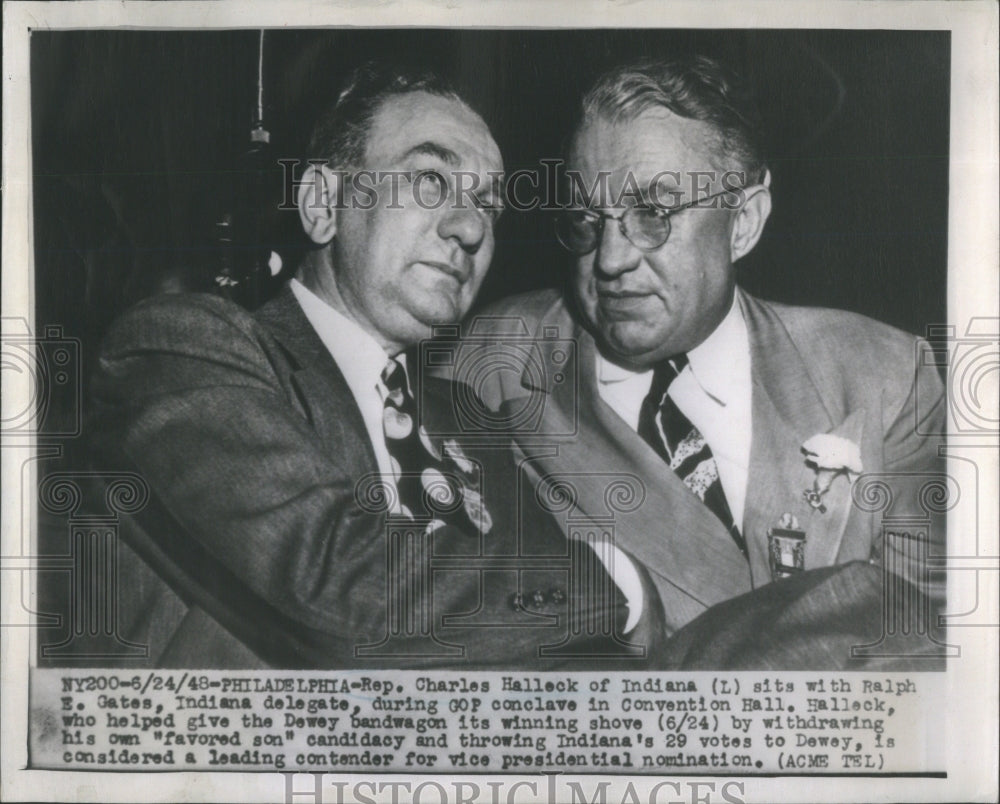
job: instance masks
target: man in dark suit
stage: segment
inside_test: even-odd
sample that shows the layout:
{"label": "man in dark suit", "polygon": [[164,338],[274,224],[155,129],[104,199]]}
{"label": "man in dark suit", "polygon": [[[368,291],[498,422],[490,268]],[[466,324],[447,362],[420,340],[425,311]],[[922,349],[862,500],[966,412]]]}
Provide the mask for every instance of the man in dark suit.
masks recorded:
{"label": "man in dark suit", "polygon": [[[605,473],[635,472],[645,483],[645,502],[616,516],[614,546],[649,570],[662,602],[668,632],[673,633],[716,605],[742,595],[738,604],[699,622],[697,638],[675,643],[675,663],[691,652],[718,657],[718,666],[852,667],[851,647],[878,639],[869,619],[852,618],[862,589],[869,612],[881,612],[884,569],[940,603],[944,592],[928,572],[929,560],[943,554],[943,511],[926,492],[944,484],[938,448],[944,421],[943,388],[935,368],[918,359],[918,339],[853,313],[783,306],[754,298],[736,285],[735,263],[757,244],[771,209],[770,174],[761,154],[759,117],[739,80],[712,59],[698,58],[626,66],[603,76],[585,97],[566,163],[572,198],[559,220],[557,235],[577,259],[569,293],[542,291],[499,302],[472,323],[477,338],[458,360],[488,403],[513,418],[533,405],[543,412],[514,440],[523,446],[547,438],[554,447],[529,463],[537,485],[572,476],[577,492],[565,516],[583,515],[602,496]],[[477,364],[476,349],[512,336],[571,340],[576,346],[575,372],[540,372],[532,365],[485,374]],[[745,652],[721,649],[713,640],[768,645],[768,627],[780,619],[783,653]],[[910,523],[891,537],[882,533],[879,488],[887,488],[893,517]],[[808,650],[796,650],[787,639],[797,633],[810,638]],[[924,632],[922,645],[933,653],[936,643]],[[821,568],[844,566],[849,578]]]}
{"label": "man in dark suit", "polygon": [[[485,122],[436,76],[367,65],[354,73],[335,104],[316,124],[310,146],[311,162],[299,188],[299,218],[314,247],[281,295],[253,314],[214,296],[162,296],[142,303],[121,318],[107,338],[93,385],[95,459],[100,467],[133,469],[151,486],[152,503],[128,524],[121,607],[125,637],[149,645],[151,663],[163,666],[230,667],[559,667],[582,655],[599,664],[608,652],[592,639],[609,622],[621,631],[627,616],[624,599],[603,573],[594,583],[596,557],[555,529],[546,516],[532,519],[515,505],[516,471],[505,449],[464,450],[456,440],[430,437],[450,430],[451,389],[424,378],[406,353],[438,324],[458,321],[468,310],[488,269],[500,200],[492,195],[503,162]],[[654,659],[659,622],[646,617],[627,645],[611,640],[636,668]],[[478,179],[470,196],[456,192],[459,175]]]}

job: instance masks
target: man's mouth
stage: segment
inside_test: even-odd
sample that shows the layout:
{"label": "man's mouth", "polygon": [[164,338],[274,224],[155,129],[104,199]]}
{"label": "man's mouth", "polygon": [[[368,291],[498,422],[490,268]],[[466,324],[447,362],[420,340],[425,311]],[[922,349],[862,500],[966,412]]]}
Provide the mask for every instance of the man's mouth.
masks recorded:
{"label": "man's mouth", "polygon": [[640,290],[618,289],[598,289],[597,294],[598,301],[602,306],[623,307],[639,304],[656,295],[648,291]]}
{"label": "man's mouth", "polygon": [[614,300],[621,299],[644,298],[653,295],[650,291],[619,289],[599,289],[596,294],[602,299],[609,299]]}
{"label": "man's mouth", "polygon": [[605,317],[615,318],[622,317],[630,319],[638,315],[642,315],[646,304],[656,295],[648,291],[620,289],[599,289],[597,293],[597,304]]}
{"label": "man's mouth", "polygon": [[422,260],[417,263],[429,267],[450,277],[460,284],[464,284],[468,279],[472,270],[465,266],[461,266],[446,262]]}

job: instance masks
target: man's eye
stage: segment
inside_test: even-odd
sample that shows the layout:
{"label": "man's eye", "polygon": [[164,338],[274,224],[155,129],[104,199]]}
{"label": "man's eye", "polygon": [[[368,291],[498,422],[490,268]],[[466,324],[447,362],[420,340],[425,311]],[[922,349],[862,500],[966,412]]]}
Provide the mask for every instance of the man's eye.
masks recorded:
{"label": "man's eye", "polygon": [[564,214],[567,220],[573,224],[582,226],[594,223],[600,219],[600,215],[590,210],[583,208],[567,209]]}
{"label": "man's eye", "polygon": [[434,169],[418,170],[413,178],[413,185],[418,203],[427,208],[435,209],[441,206],[451,194],[450,187],[446,178],[440,171]]}
{"label": "man's eye", "polygon": [[669,211],[651,204],[649,205],[643,205],[635,207],[630,210],[630,214],[638,220],[649,221],[655,221],[667,216]]}
{"label": "man's eye", "polygon": [[446,192],[448,188],[447,180],[443,174],[437,170],[432,169],[417,171],[414,178],[414,183],[423,186],[435,187],[441,191]]}

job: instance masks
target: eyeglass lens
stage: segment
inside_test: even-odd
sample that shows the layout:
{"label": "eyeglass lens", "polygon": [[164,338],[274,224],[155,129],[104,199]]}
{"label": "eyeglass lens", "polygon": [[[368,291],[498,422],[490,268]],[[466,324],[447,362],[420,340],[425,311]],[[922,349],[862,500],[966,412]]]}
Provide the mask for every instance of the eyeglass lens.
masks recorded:
{"label": "eyeglass lens", "polygon": [[613,221],[627,239],[640,249],[648,250],[657,248],[667,241],[670,231],[670,218],[654,207],[641,206],[627,209],[620,218],[604,215],[586,210],[571,210],[563,212],[557,219],[556,233],[559,240],[567,249],[578,255],[587,254],[596,248],[607,220]]}

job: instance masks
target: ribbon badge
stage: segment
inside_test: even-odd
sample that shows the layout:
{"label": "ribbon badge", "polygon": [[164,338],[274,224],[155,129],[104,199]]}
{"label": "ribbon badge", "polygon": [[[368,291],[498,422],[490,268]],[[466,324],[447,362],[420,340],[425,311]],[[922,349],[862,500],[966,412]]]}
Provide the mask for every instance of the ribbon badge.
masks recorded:
{"label": "ribbon badge", "polygon": [[805,569],[804,552],[806,540],[806,532],[800,528],[797,518],[790,513],[784,513],[779,522],[779,527],[768,529],[768,551],[772,582],[801,572]]}

